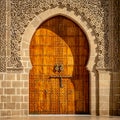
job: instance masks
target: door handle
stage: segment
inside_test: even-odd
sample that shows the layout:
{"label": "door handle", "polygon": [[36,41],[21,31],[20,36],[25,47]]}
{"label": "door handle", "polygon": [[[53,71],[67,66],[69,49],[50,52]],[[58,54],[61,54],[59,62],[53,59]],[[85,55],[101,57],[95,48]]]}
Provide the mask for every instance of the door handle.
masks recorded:
{"label": "door handle", "polygon": [[60,74],[60,87],[63,88],[62,80],[62,76]]}
{"label": "door handle", "polygon": [[62,88],[63,87],[62,80],[64,78],[72,78],[72,76],[64,76],[58,75],[60,76],[51,76],[48,78],[58,78],[60,82],[60,87]]}
{"label": "door handle", "polygon": [[59,73],[63,71],[64,69],[63,64],[55,64],[54,67],[54,72],[59,72]]}

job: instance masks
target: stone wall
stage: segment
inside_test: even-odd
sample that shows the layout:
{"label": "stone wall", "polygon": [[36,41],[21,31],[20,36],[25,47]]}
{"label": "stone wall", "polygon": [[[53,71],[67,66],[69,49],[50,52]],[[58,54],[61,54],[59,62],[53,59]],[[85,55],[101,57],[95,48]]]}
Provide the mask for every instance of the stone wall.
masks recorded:
{"label": "stone wall", "polygon": [[25,74],[13,73],[8,73],[4,74],[0,74],[0,115],[1,117],[5,116],[3,117],[18,116],[23,116],[28,115],[29,96],[28,95],[29,91],[28,84],[28,79]]}

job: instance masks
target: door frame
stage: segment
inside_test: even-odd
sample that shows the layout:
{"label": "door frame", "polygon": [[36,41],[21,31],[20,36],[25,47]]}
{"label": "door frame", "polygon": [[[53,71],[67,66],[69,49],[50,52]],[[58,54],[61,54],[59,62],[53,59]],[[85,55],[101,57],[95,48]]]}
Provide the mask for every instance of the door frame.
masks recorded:
{"label": "door frame", "polygon": [[[89,58],[87,66],[87,70],[88,68],[90,78],[89,79],[89,84],[90,90],[89,95],[90,99],[89,97],[90,110],[90,114],[96,114],[97,106],[96,107],[97,102],[96,97],[97,96],[96,89],[97,88],[96,83],[96,79],[97,79],[95,75],[94,68],[96,64],[97,52],[96,53],[97,44],[95,42],[96,37],[92,29],[92,27],[88,26],[87,20],[86,22],[81,15],[77,16],[76,16],[73,11],[67,11],[65,8],[63,9],[56,7],[57,8],[50,9],[45,11],[41,13],[37,16],[34,17],[34,18],[29,24],[26,28],[26,29],[22,37],[21,53],[25,56],[27,60],[26,60],[28,65],[23,64],[25,74],[27,74],[28,80],[28,84],[29,82],[29,72],[32,67],[30,59],[29,50],[30,43],[33,35],[37,29],[42,23],[48,19],[58,15],[61,15],[66,17],[74,22],[82,29],[86,36],[88,40],[89,46]],[[28,92],[29,94],[29,90],[28,88]],[[29,107],[28,110],[29,112]],[[29,103],[28,104],[29,106]]]}

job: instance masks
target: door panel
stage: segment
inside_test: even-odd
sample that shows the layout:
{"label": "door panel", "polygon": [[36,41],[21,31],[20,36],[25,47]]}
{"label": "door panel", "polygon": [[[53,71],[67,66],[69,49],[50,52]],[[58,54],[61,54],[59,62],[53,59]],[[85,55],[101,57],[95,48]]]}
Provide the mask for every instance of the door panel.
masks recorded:
{"label": "door panel", "polygon": [[31,41],[30,48],[30,55],[32,66],[32,68],[30,72],[30,80],[29,85],[30,91],[30,95],[29,99],[30,103],[30,113],[33,114],[60,114],[83,113],[89,113],[89,73],[86,68],[86,66],[89,56],[89,49],[88,42],[85,35],[79,27],[75,23],[68,19],[62,16],[56,16],[44,22],[36,31]]}

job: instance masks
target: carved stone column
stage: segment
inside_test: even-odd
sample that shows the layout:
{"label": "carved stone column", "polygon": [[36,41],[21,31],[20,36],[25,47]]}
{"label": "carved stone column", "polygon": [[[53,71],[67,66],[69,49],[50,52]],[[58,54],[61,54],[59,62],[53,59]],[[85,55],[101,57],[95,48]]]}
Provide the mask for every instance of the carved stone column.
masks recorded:
{"label": "carved stone column", "polygon": [[99,74],[99,115],[102,116],[109,116],[110,114],[109,109],[110,111],[110,91],[111,77],[111,72],[106,70],[107,69],[100,69],[102,70],[98,70]]}

